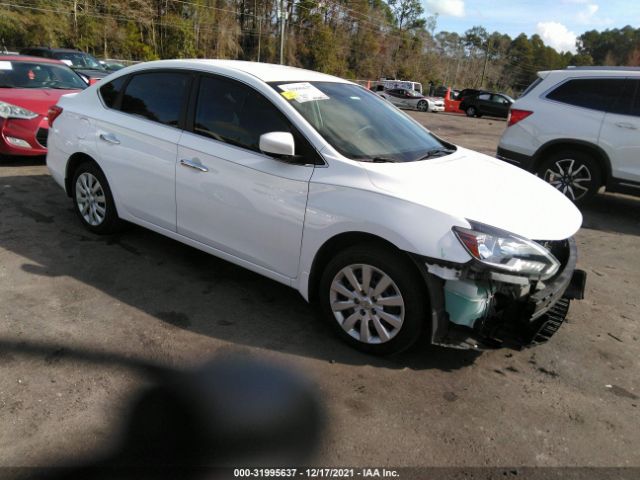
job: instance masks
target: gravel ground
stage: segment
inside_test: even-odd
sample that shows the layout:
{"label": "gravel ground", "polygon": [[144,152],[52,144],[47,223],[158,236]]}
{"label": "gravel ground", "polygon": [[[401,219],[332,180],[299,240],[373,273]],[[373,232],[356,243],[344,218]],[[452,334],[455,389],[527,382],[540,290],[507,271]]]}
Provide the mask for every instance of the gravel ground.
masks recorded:
{"label": "gravel ground", "polygon": [[[237,353],[276,363],[304,373],[318,386],[329,417],[314,463],[330,466],[640,466],[640,286],[640,199],[616,195],[599,195],[585,211],[584,226],[577,235],[580,267],[588,272],[586,299],[572,304],[568,322],[548,344],[522,351],[465,352],[422,346],[398,357],[380,359],[358,353],[338,341],[294,290],[135,226],[116,236],[98,237],[83,230],[68,199],[48,175],[42,161],[6,161],[0,165],[0,340],[45,345],[43,355],[30,356],[0,348],[0,466],[47,465],[64,456],[90,454],[110,440],[118,429],[127,395],[145,380],[122,365],[76,361],[70,354],[76,350],[106,352],[186,367],[218,355]],[[443,114],[411,113],[437,134],[454,142],[492,155],[506,123],[502,120]]]}

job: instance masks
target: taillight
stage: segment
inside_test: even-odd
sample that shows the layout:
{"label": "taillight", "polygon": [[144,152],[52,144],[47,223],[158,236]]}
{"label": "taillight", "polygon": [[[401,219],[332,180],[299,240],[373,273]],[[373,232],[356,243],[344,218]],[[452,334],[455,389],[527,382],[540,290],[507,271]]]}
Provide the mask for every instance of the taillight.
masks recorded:
{"label": "taillight", "polygon": [[509,115],[508,122],[508,126],[512,126],[531,115],[533,111],[515,109],[511,109]]}
{"label": "taillight", "polygon": [[53,126],[54,120],[63,112],[63,108],[60,107],[56,105],[50,107],[47,114],[49,126]]}

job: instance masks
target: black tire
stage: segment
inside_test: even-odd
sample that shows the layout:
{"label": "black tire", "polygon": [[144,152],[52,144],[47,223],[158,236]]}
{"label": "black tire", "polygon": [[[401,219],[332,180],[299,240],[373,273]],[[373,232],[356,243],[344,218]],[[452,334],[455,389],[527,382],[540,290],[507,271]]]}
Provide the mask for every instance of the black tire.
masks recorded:
{"label": "black tire", "polygon": [[[74,205],[74,209],[84,226],[91,232],[102,235],[115,233],[122,228],[123,223],[118,216],[113,197],[106,178],[97,164],[88,160],[79,165],[74,172],[71,188],[71,194]],[[83,207],[80,203],[82,194],[80,191],[83,187],[81,177],[84,179],[91,177],[82,176],[86,174],[91,176],[96,179],[99,184],[100,189],[97,190],[95,196],[96,212],[98,207],[104,209],[102,216],[102,220],[98,223],[91,223],[86,217],[90,213],[83,213]],[[97,219],[100,215],[93,218]]]}
{"label": "black tire", "polygon": [[[350,247],[339,253],[331,260],[324,270],[319,285],[318,297],[322,315],[340,337],[350,345],[364,352],[379,355],[387,355],[401,352],[409,348],[420,338],[423,331],[427,327],[428,303],[425,284],[416,268],[408,258],[397,251],[374,244],[362,244]],[[368,294],[362,293],[364,300],[354,308],[348,308],[335,315],[332,309],[331,298],[337,294],[331,290],[335,279],[339,278],[344,268],[354,266],[372,266],[371,287]],[[370,333],[373,343],[364,342],[354,336],[362,337],[363,319],[357,320],[350,334],[343,328],[336,315],[343,315],[343,324],[354,315],[359,316],[369,307],[369,317],[364,328]],[[376,277],[378,281],[382,278],[381,272],[391,279],[393,283],[386,289],[375,295]],[[399,298],[395,293],[399,293],[403,306],[381,306],[376,302],[382,299]],[[392,314],[394,319],[403,318],[399,327],[395,327],[384,320]],[[378,329],[381,322],[385,330],[393,335],[388,339],[383,341]],[[350,300],[338,293],[337,301]],[[356,274],[357,282],[363,282],[363,275]],[[371,300],[377,299],[372,308]],[[346,277],[342,277],[343,282],[347,282]],[[370,302],[366,307],[364,301]],[[383,296],[386,292],[390,296]],[[374,337],[378,337],[377,344]]]}
{"label": "black tire", "polygon": [[602,185],[602,173],[597,161],[586,152],[564,150],[552,154],[541,163],[536,173],[540,177],[560,191],[577,205],[581,205],[589,201],[597,192]]}
{"label": "black tire", "polygon": [[417,109],[422,112],[428,112],[429,110],[429,105],[427,101],[423,100],[420,100],[417,105]]}
{"label": "black tire", "polygon": [[477,109],[473,106],[468,106],[466,109],[466,115],[469,117],[475,117],[477,114]]}

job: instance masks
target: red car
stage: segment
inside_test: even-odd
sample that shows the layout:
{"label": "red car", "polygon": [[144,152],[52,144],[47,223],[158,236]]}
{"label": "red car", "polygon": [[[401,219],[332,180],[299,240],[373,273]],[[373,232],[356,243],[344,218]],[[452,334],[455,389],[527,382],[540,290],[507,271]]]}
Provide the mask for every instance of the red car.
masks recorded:
{"label": "red car", "polygon": [[36,156],[46,154],[47,137],[49,125],[47,116],[50,107],[54,106],[62,95],[79,91],[87,87],[86,82],[61,61],[25,56],[5,55],[0,57],[0,155]]}

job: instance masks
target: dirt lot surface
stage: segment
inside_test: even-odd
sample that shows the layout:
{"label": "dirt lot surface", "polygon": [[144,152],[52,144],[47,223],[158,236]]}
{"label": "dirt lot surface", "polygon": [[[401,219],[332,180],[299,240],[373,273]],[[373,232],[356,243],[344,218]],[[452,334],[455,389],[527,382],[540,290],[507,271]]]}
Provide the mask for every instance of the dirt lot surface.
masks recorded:
{"label": "dirt lot surface", "polygon": [[[94,452],[118,430],[124,398],[142,379],[125,367],[73,360],[69,352],[81,349],[188,366],[213,356],[235,352],[284,365],[305,373],[319,388],[330,419],[314,463],[327,466],[640,466],[640,199],[602,194],[584,212],[584,226],[577,235],[580,267],[588,272],[586,299],[572,304],[568,322],[548,344],[524,351],[467,352],[422,346],[398,357],[379,359],[358,353],[338,341],[294,290],[135,226],[117,236],[99,237],[85,231],[73,212],[71,202],[54,183],[42,162],[5,162],[0,165],[0,340],[48,345],[43,355],[29,356],[0,349],[0,466],[44,465],[61,456]],[[502,119],[471,119],[455,115],[415,113],[411,114],[445,139],[492,155],[505,124]]]}

